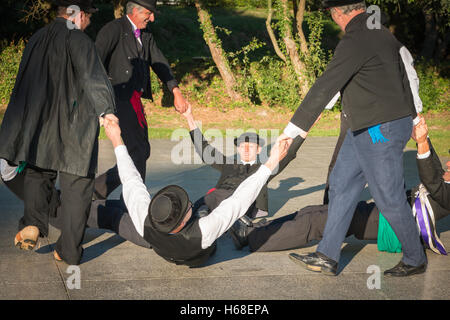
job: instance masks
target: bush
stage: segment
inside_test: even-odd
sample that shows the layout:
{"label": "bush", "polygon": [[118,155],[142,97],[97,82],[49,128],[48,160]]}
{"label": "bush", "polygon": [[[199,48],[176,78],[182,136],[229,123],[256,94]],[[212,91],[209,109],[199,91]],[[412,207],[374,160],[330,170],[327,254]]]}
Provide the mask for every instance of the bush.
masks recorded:
{"label": "bush", "polygon": [[271,107],[285,107],[291,110],[295,110],[298,106],[300,102],[300,98],[298,81],[294,73],[289,71],[285,66],[284,62],[277,58],[266,56],[258,63],[252,63],[253,76],[258,94],[261,101],[266,103]]}
{"label": "bush", "polygon": [[419,90],[419,95],[423,104],[423,113],[427,112],[431,110],[436,111],[450,110],[450,94],[449,90],[450,86],[450,79],[440,75],[438,67],[422,61],[415,66],[420,81]]}
{"label": "bush", "polygon": [[22,40],[20,40],[16,43],[12,43],[4,48],[0,54],[0,104],[8,104],[9,102],[10,96],[14,87],[16,76],[18,72],[20,61],[21,61],[22,53],[25,47],[25,42]]}

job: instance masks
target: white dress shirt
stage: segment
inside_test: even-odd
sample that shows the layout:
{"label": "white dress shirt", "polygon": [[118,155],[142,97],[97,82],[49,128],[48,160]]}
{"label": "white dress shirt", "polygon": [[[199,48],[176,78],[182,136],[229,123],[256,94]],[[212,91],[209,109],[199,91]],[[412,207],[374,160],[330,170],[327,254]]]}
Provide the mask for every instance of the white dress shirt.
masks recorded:
{"label": "white dress shirt", "polygon": [[17,166],[10,166],[5,159],[0,159],[0,171],[1,177],[3,181],[9,181],[13,179],[17,174]]}
{"label": "white dress shirt", "polygon": [[[255,173],[242,182],[232,195],[224,201],[208,215],[199,219],[199,225],[202,236],[201,246],[204,250],[209,247],[241,217],[245,214],[250,206],[256,199],[260,191],[267,181],[271,174],[271,170],[263,164]],[[132,221],[138,233],[143,237],[144,231],[144,222],[148,214],[148,208],[151,201],[151,197],[124,145],[120,145],[114,149],[116,155],[119,174],[123,187],[123,198]]]}
{"label": "white dress shirt", "polygon": [[[133,32],[133,37],[134,35],[135,37],[134,32],[137,28],[136,26],[131,20],[128,16],[127,14],[127,17],[132,26]],[[140,44],[142,47],[142,43],[140,37],[135,39],[137,39],[137,40]]]}
{"label": "white dress shirt", "polygon": [[256,160],[250,161],[248,162],[241,160],[241,163],[245,165],[250,164],[248,165],[252,165],[255,164]]}

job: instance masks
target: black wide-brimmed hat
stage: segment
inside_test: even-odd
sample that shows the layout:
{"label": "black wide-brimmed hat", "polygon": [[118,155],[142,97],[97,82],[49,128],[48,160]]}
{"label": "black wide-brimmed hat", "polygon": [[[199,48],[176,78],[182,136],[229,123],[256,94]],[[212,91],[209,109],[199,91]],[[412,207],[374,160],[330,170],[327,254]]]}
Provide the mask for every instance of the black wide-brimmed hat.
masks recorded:
{"label": "black wide-brimmed hat", "polygon": [[152,199],[149,208],[149,220],[154,229],[165,233],[169,233],[175,229],[181,222],[186,215],[189,205],[189,199],[188,195],[184,189],[175,185],[169,185],[158,191]]}
{"label": "black wide-brimmed hat", "polygon": [[157,11],[156,4],[157,0],[131,0],[127,2],[132,2],[137,4],[153,12],[154,13],[160,13]]}
{"label": "black wide-brimmed hat", "polygon": [[264,146],[265,142],[265,140],[259,137],[259,135],[255,133],[251,132],[247,132],[240,135],[240,136],[234,139],[234,144],[238,147],[240,143],[245,142],[252,142],[257,144],[262,147]]}
{"label": "black wide-brimmed hat", "polygon": [[93,1],[91,0],[54,0],[53,2],[56,6],[67,7],[74,5],[78,6],[79,7],[81,11],[83,11],[87,13],[94,13],[98,11],[98,9],[93,5]]}
{"label": "black wide-brimmed hat", "polygon": [[365,1],[363,0],[326,0],[322,1],[323,8],[337,7],[342,6],[359,3]]}

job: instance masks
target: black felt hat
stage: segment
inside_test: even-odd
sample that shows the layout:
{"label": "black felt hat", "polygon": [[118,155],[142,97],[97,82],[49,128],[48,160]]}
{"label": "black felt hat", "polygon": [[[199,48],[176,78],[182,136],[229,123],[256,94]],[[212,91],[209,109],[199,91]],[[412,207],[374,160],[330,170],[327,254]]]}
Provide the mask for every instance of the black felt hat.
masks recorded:
{"label": "black felt hat", "polygon": [[189,205],[189,199],[188,195],[184,189],[175,185],[170,185],[157,192],[155,196],[152,199],[149,208],[149,220],[153,227],[155,229],[161,232],[168,233],[172,231],[181,223],[187,212]]}
{"label": "black felt hat", "polygon": [[245,142],[251,142],[256,143],[260,146],[263,147],[265,143],[265,140],[259,137],[259,135],[255,133],[251,132],[247,132],[240,135],[240,136],[234,139],[234,144],[238,147],[240,143]]}
{"label": "black felt hat", "polygon": [[321,2],[324,8],[336,7],[348,5],[363,2],[363,0],[325,0]]}
{"label": "black felt hat", "polygon": [[153,12],[154,13],[160,13],[157,11],[156,4],[157,0],[131,0],[127,2],[132,2],[137,4]]}
{"label": "black felt hat", "polygon": [[93,5],[93,1],[91,0],[54,0],[53,3],[57,6],[64,7],[68,7],[74,5],[79,7],[81,11],[83,11],[87,13],[94,13],[98,11],[98,9]]}

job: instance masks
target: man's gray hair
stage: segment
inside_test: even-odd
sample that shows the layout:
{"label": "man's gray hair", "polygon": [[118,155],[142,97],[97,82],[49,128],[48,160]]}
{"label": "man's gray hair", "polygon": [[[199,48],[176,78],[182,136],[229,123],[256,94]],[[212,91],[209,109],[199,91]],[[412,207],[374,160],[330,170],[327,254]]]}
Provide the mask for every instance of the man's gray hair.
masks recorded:
{"label": "man's gray hair", "polygon": [[339,6],[338,8],[343,11],[344,14],[349,14],[351,11],[363,9],[364,10],[366,10],[366,6],[365,1],[361,1],[361,2],[353,4],[343,6]]}
{"label": "man's gray hair", "polygon": [[140,11],[142,11],[143,8],[144,10],[144,7],[143,7],[138,4],[131,1],[129,1],[126,6],[126,14],[131,14],[134,8],[136,8]]}

